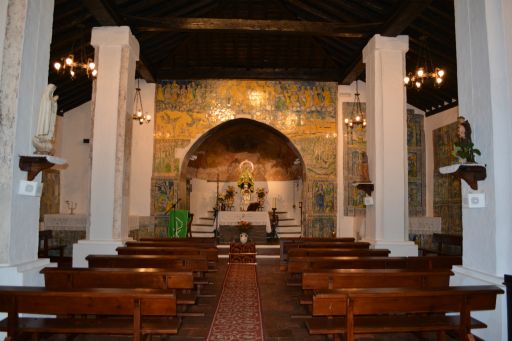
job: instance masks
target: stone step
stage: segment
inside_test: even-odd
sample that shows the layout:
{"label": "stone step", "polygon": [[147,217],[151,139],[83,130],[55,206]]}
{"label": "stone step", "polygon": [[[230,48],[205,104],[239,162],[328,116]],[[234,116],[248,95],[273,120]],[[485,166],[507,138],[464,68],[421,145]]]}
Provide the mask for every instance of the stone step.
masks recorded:
{"label": "stone step", "polygon": [[212,232],[198,232],[192,231],[192,237],[202,238],[206,237],[210,238],[214,237],[214,233]]}
{"label": "stone step", "polygon": [[[256,258],[279,258],[280,252],[280,246],[276,245],[256,244]],[[219,251],[219,258],[229,258],[229,244],[218,244],[217,247]]]}
{"label": "stone step", "polygon": [[283,232],[278,232],[278,237],[280,238],[297,237],[301,237],[301,233],[300,231],[298,232],[289,232],[281,233]]}
{"label": "stone step", "polygon": [[212,227],[214,225],[211,223],[198,223],[196,224],[192,224],[192,226],[208,226]]}
{"label": "stone step", "polygon": [[213,233],[214,229],[214,226],[210,225],[206,226],[200,226],[192,225],[192,229],[191,227],[192,233]]}
{"label": "stone step", "polygon": [[301,230],[300,226],[278,226],[277,231],[279,233],[290,233],[301,232]]}
{"label": "stone step", "polygon": [[214,221],[214,218],[212,217],[201,217],[198,219],[205,220],[209,220]]}

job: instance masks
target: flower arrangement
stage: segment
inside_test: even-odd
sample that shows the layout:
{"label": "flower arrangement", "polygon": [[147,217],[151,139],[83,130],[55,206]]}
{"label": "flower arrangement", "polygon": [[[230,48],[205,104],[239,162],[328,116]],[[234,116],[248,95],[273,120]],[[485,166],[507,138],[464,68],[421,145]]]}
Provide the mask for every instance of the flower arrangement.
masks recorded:
{"label": "flower arrangement", "polygon": [[468,121],[464,117],[460,116],[458,119],[457,136],[458,140],[454,144],[454,148],[451,154],[458,159],[461,164],[467,162],[474,163],[475,161],[475,155],[482,155],[479,149],[474,148],[474,145],[471,139],[471,127]]}
{"label": "flower arrangement", "polygon": [[238,227],[241,233],[242,232],[248,232],[251,228],[252,227],[251,222],[242,220],[238,222]]}
{"label": "flower arrangement", "polygon": [[229,185],[226,190],[224,197],[227,200],[233,198],[234,198],[235,192],[235,190],[233,186]]}
{"label": "flower arrangement", "polygon": [[265,198],[267,192],[266,192],[264,188],[260,187],[256,189],[257,197],[261,200]]}

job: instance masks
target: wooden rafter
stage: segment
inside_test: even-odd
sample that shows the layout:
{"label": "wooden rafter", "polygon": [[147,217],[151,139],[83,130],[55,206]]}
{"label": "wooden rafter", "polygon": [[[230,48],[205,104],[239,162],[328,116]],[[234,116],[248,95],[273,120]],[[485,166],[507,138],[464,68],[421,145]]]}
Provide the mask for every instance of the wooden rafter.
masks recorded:
{"label": "wooden rafter", "polygon": [[270,32],[306,34],[324,36],[330,36],[348,38],[362,38],[366,36],[368,31],[374,27],[382,24],[380,23],[348,24],[340,23],[313,22],[285,20],[261,20],[239,19],[201,18],[147,18],[129,16],[128,18],[138,25],[137,29],[142,32],[172,32],[202,30],[241,31]]}

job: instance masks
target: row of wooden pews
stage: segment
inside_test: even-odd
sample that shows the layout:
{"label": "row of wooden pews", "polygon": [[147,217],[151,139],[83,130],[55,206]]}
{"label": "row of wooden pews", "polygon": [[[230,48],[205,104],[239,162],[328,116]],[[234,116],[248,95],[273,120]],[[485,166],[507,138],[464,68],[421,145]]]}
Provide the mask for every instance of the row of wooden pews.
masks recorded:
{"label": "row of wooden pews", "polygon": [[485,328],[485,324],[471,317],[471,311],[495,309],[496,296],[504,292],[496,286],[449,286],[452,265],[462,265],[462,257],[454,256],[391,257],[388,250],[380,250],[370,249],[365,243],[329,238],[324,239],[288,238],[281,241],[281,268],[285,267],[288,274],[287,286],[300,286],[302,292],[299,303],[306,308],[307,314],[299,317],[308,317],[305,324],[311,335],[330,335],[337,341],[343,334],[346,340],[353,341],[356,334],[394,333],[411,332],[435,332],[440,340],[444,340],[447,332],[455,333],[459,340],[468,340],[472,337],[470,329]]}
{"label": "row of wooden pews", "polygon": [[[214,239],[165,239],[130,242],[125,246],[119,248],[118,255],[88,255],[89,268],[46,268],[41,271],[45,278],[45,287],[0,287],[0,311],[7,312],[9,317],[0,322],[0,330],[8,332],[8,340],[15,340],[25,333],[32,334],[32,339],[37,340],[40,334],[46,333],[61,334],[85,334],[132,335],[134,340],[148,339],[153,335],[177,334],[183,317],[194,316],[204,316],[204,313],[190,310],[197,302],[197,297],[201,295],[201,287],[211,284],[206,273],[216,270],[218,255]],[[26,313],[46,315],[57,315],[57,318],[49,317],[20,317],[19,313]]]}

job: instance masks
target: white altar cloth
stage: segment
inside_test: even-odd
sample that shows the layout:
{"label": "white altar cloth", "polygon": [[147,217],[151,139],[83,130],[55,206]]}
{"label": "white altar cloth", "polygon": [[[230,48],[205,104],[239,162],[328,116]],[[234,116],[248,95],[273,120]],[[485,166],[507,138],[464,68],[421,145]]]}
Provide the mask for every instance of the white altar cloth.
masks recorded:
{"label": "white altar cloth", "polygon": [[[251,223],[251,225],[266,225],[266,232],[269,233],[271,232],[271,226],[268,212],[254,211],[218,211],[218,226],[226,225],[239,225],[239,221],[247,221]],[[216,221],[214,226],[217,226],[217,222]]]}

